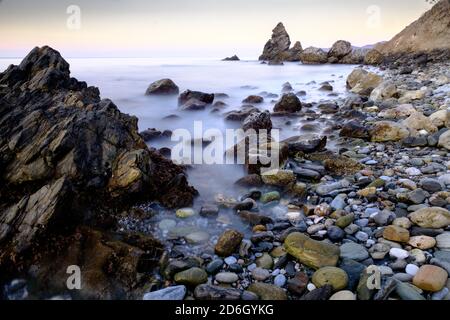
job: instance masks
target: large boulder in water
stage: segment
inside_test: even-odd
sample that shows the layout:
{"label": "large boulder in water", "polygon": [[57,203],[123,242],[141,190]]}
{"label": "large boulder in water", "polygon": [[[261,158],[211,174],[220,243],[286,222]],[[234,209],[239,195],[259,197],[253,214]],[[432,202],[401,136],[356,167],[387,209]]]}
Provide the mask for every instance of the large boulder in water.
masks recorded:
{"label": "large boulder in water", "polygon": [[267,130],[268,135],[272,129],[272,123],[270,115],[271,114],[267,111],[263,112],[255,112],[251,114],[244,120],[242,129],[245,131],[252,129],[256,131],[258,133],[259,130]]}
{"label": "large boulder in water", "polygon": [[319,48],[313,47],[307,47],[300,55],[300,59],[303,64],[323,64],[328,62],[328,57],[327,53],[323,50]]}
{"label": "large boulder in water", "polygon": [[290,38],[283,24],[280,22],[273,30],[271,39],[267,42],[265,46],[262,54],[259,58],[259,60],[282,60],[282,54],[287,51],[288,51],[291,44]]}
{"label": "large boulder in water", "polygon": [[152,83],[148,88],[146,92],[146,95],[178,95],[179,93],[179,87],[170,79],[162,79]]}
{"label": "large boulder in water", "polygon": [[300,100],[295,94],[291,93],[286,93],[288,94],[284,94],[274,107],[274,112],[277,112],[294,113],[302,110],[302,104]]}
{"label": "large boulder in water", "polygon": [[[149,149],[138,132],[137,118],[121,113],[112,101],[100,99],[99,90],[70,77],[69,65],[58,52],[48,47],[34,48],[19,66],[10,66],[0,76],[0,269],[11,264],[11,270],[16,270],[16,263],[25,252],[32,252],[35,247],[39,255],[27,255],[22,262],[24,266],[29,263],[28,258],[38,259],[32,262],[44,266],[38,258],[44,255],[43,248],[55,246],[55,254],[64,251],[65,237],[70,237],[79,224],[84,223],[98,227],[109,225],[115,221],[113,217],[118,210],[128,210],[139,200],[155,200],[168,207],[183,207],[192,204],[196,191],[188,185],[183,169],[153,150]],[[99,271],[109,262],[105,260]],[[86,244],[82,244],[80,250],[86,249]],[[111,258],[115,253],[115,249],[111,249]],[[79,251],[76,256],[83,257]]]}
{"label": "large boulder in water", "polygon": [[205,104],[212,104],[214,100],[215,96],[214,94],[210,94],[198,91],[195,91],[187,90],[180,94],[180,95],[178,99],[178,102],[180,106],[186,104],[189,100],[194,99],[201,102]]}

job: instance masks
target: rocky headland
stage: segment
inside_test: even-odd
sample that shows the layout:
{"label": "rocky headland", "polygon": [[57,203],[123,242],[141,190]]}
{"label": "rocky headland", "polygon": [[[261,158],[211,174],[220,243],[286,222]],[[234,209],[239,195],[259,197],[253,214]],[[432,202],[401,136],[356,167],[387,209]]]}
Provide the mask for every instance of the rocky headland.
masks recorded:
{"label": "rocky headland", "polygon": [[167,207],[190,206],[196,193],[188,184],[182,168],[175,165],[154,150],[149,149],[137,131],[137,118],[121,113],[112,101],[100,98],[99,90],[70,77],[69,65],[58,52],[48,47],[34,48],[18,66],[11,66],[0,75],[0,261],[2,281],[12,274],[32,275],[48,294],[65,288],[66,268],[70,265],[78,265],[89,274],[78,293],[80,298],[133,298],[131,289],[137,289],[146,284],[139,274],[152,270],[152,264],[157,263],[162,251],[162,244],[152,237],[129,233],[116,234],[114,226],[121,215],[136,215],[142,218],[149,214],[133,208],[139,201],[158,200]]}

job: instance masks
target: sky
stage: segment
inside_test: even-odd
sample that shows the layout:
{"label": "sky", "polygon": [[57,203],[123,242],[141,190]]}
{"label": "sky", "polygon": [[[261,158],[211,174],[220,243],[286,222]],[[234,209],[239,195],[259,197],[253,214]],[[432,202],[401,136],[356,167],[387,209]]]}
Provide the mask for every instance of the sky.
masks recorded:
{"label": "sky", "polygon": [[258,57],[265,43],[270,38],[272,30],[278,22],[283,22],[293,42],[300,41],[304,47],[313,46],[328,48],[337,40],[344,39],[356,46],[362,46],[388,40],[423,14],[431,5],[425,0],[68,0],[0,0],[0,57],[22,57],[35,46],[50,45],[68,57],[222,57],[237,54],[242,57]]}

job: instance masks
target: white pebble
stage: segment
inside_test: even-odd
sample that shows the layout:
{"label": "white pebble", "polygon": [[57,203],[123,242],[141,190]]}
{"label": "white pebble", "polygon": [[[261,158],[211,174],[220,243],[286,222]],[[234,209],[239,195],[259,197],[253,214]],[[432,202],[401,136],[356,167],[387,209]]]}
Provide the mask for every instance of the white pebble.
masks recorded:
{"label": "white pebble", "polygon": [[314,284],[310,283],[307,285],[307,287],[308,291],[312,291],[316,289],[316,286]]}
{"label": "white pebble", "polygon": [[403,260],[409,257],[409,255],[408,251],[402,249],[396,248],[392,248],[389,253],[391,257]]}
{"label": "white pebble", "polygon": [[412,276],[415,276],[419,270],[419,267],[413,264],[408,264],[405,269],[406,273]]}

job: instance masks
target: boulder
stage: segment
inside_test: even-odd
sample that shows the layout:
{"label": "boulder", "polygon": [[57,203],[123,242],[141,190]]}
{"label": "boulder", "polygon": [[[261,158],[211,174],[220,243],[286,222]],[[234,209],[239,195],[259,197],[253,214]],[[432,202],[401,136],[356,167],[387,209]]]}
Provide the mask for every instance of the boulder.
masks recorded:
{"label": "boulder", "polygon": [[357,68],[348,76],[347,81],[347,86],[350,91],[357,94],[369,96],[374,89],[379,85],[380,85],[382,81],[382,77],[374,73],[365,70],[360,68]]}
{"label": "boulder", "polygon": [[285,240],[284,245],[287,253],[288,253],[297,259],[302,263],[312,268],[317,269],[328,266],[336,266],[339,259],[340,253],[339,247],[329,243],[314,240],[303,234],[295,232],[289,235]]}
{"label": "boulder", "polygon": [[215,300],[220,301],[226,301],[241,300],[241,293],[238,289],[230,288],[226,288],[218,286],[214,286],[206,284],[201,284],[195,288],[194,293],[195,298],[198,300],[215,301]]}
{"label": "boulder", "polygon": [[[342,40],[338,40],[340,41],[335,42],[332,47],[328,53],[328,58],[333,60],[329,62],[336,62],[340,60],[345,56],[349,54],[352,50],[352,47],[350,42]],[[334,58],[335,60],[332,59]]]}
{"label": "boulder", "polygon": [[444,127],[447,121],[449,113],[447,110],[439,110],[430,115],[429,118],[434,126],[435,126],[439,128]]}
{"label": "boulder", "polygon": [[448,150],[450,150],[450,131],[447,131],[443,133],[439,138],[438,146],[444,148]]}
{"label": "boulder", "polygon": [[177,284],[181,284],[194,287],[203,283],[207,283],[208,277],[207,272],[202,269],[197,267],[194,267],[180,272],[176,274],[175,273],[174,280]]}
{"label": "boulder", "polygon": [[[389,119],[396,119],[408,117],[414,113],[417,112],[413,105],[409,104],[402,104],[392,108],[386,109],[382,111],[378,114],[379,117]],[[377,90],[376,88],[374,91]]]}
{"label": "boulder", "polygon": [[370,49],[362,48],[353,48],[351,52],[340,60],[340,63],[345,64],[363,64],[366,55],[369,50]]}
{"label": "boulder", "polygon": [[234,230],[226,230],[219,238],[217,243],[215,247],[215,251],[217,255],[224,257],[230,256],[232,254],[237,250],[239,246],[243,239],[243,235],[239,232]]}
{"label": "boulder", "polygon": [[445,287],[448,278],[448,274],[446,270],[437,266],[431,265],[423,265],[416,274],[413,279],[413,284],[419,288],[426,291],[431,292],[437,292],[441,290]]}
{"label": "boulder", "polygon": [[255,130],[258,135],[260,129],[261,130],[267,130],[267,134],[269,134],[272,129],[272,123],[269,111],[264,111],[266,112],[255,112],[249,115],[244,121],[242,127],[244,131],[250,130],[251,129]]}
{"label": "boulder", "polygon": [[450,212],[444,208],[436,207],[432,207],[428,208],[424,208],[414,212],[409,217],[412,222],[419,226],[423,228],[429,228],[434,229],[445,228],[450,225]]}
{"label": "boulder", "polygon": [[179,93],[179,87],[170,79],[163,79],[152,83],[148,88],[146,92],[146,95],[178,95]]}
{"label": "boulder", "polygon": [[288,93],[283,95],[281,99],[278,101],[274,107],[274,112],[279,112],[294,113],[302,110],[302,104],[300,100],[295,94],[291,93]]}
{"label": "boulder", "polygon": [[410,235],[408,230],[398,226],[391,225],[387,227],[386,227],[383,232],[383,238],[390,241],[398,242],[403,243],[407,243],[410,239]]}
{"label": "boulder", "polygon": [[409,130],[401,124],[395,122],[389,121],[380,121],[375,123],[370,130],[370,136],[372,141],[375,142],[399,141],[408,137],[410,134]]}
{"label": "boulder", "polygon": [[267,61],[276,60],[283,60],[283,53],[289,50],[291,43],[289,36],[283,24],[280,22],[273,30],[271,39],[267,42],[265,46],[262,54],[259,58],[259,60],[269,60]]}
{"label": "boulder", "polygon": [[255,95],[251,95],[242,101],[242,102],[246,104],[259,104],[264,102],[264,98],[260,96]]}
{"label": "boulder", "polygon": [[364,58],[364,64],[369,65],[379,65],[384,61],[384,57],[382,53],[376,49],[370,49],[366,54]]}
{"label": "boulder", "polygon": [[267,185],[283,187],[285,187],[291,184],[296,181],[296,177],[293,171],[287,170],[273,169],[275,170],[268,171],[261,175],[263,182]]}
{"label": "boulder", "polygon": [[258,283],[253,283],[249,286],[248,291],[255,293],[261,300],[287,300],[287,296],[284,290],[274,285],[260,282],[256,282]]}
{"label": "boulder", "polygon": [[305,49],[304,49],[302,53],[300,55],[300,59],[303,64],[323,64],[328,62],[328,57],[327,53],[323,50],[319,48],[313,47],[309,47]]}
{"label": "boulder", "polygon": [[342,130],[341,128],[340,135],[341,137],[356,138],[364,139],[369,138],[369,132],[367,128],[359,122],[354,120],[355,121],[350,121],[343,125]]}
{"label": "boulder", "polygon": [[334,291],[338,291],[346,288],[348,283],[348,278],[347,274],[344,270],[334,267],[323,267],[318,270],[313,274],[312,281],[316,287],[320,288],[326,285],[331,285]]}
{"label": "boulder", "polygon": [[189,100],[194,99],[201,102],[205,104],[212,104],[214,100],[214,94],[210,94],[197,91],[195,91],[187,90],[180,94],[178,101],[179,106],[186,104]]}
{"label": "boulder", "polygon": [[418,133],[418,131],[424,130],[428,132],[429,133],[434,133],[438,131],[438,128],[433,124],[431,120],[420,112],[414,112],[406,119],[402,121],[402,124],[409,129],[412,135],[416,136]]}
{"label": "boulder", "polygon": [[389,81],[384,81],[381,83],[371,92],[370,96],[370,100],[377,102],[392,98],[397,96],[398,91],[396,86],[393,82]]}

